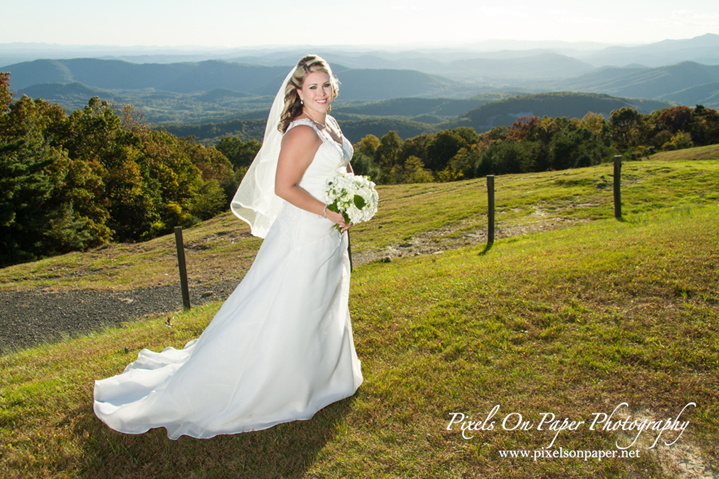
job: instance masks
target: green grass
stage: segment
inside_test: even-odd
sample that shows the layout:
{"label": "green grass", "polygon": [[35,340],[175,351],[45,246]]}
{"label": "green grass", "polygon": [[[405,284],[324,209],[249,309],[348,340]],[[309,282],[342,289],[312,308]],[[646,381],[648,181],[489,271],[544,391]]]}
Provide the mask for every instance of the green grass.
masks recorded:
{"label": "green grass", "polygon": [[[594,181],[603,168],[497,178],[512,205],[502,221],[520,223],[537,217],[528,206],[544,198],[545,215],[576,219],[572,227],[498,240],[490,251],[481,255],[484,244],[384,263],[368,263],[354,270],[350,303],[355,339],[365,381],[355,396],[325,408],[311,420],[284,424],[265,431],[201,440],[186,438],[170,442],[162,429],[136,436],[118,434],[105,426],[92,413],[92,380],[117,374],[144,348],[179,347],[202,332],[220,303],[172,315],[173,328],[164,327],[165,316],[142,320],[76,339],[0,356],[0,477],[388,477],[513,477],[681,477],[681,452],[696,463],[719,470],[719,282],[718,215],[716,161],[658,160],[624,164],[624,173],[639,178],[626,186],[625,221],[614,221],[610,202],[606,212],[593,205],[592,195],[612,194],[596,187]],[[675,417],[688,402],[696,402],[682,416],[690,425],[676,444],[648,449],[656,434],[646,431],[639,442],[640,458],[594,460],[500,458],[500,449],[538,450],[551,442],[555,432],[535,430],[543,412],[578,421],[591,421],[593,413],[610,413],[620,403],[629,402],[628,415],[659,420]],[[384,227],[353,235],[353,242],[391,241],[392,236],[413,235],[414,226],[398,220],[402,215],[435,228],[462,224],[462,207],[474,182],[385,189]],[[561,431],[554,446],[569,450],[617,450],[615,442],[626,443],[628,435],[610,431],[589,431],[586,424],[575,431]],[[462,439],[460,430],[446,430],[452,411],[481,421],[495,405],[500,405],[492,431],[475,431],[472,440]],[[505,431],[500,424],[512,412],[535,424],[530,431]],[[439,211],[415,199],[421,194],[453,204]],[[664,433],[669,442],[677,435]],[[421,210],[427,217],[411,216]]]}
{"label": "green grass", "polygon": [[[352,231],[352,253],[377,255],[424,235],[429,237],[436,249],[448,249],[471,244],[469,236],[487,230],[487,200],[486,179],[465,181],[379,187],[380,205],[377,215],[372,221],[355,226]],[[613,218],[613,165],[603,164],[594,167],[523,175],[502,175],[495,178],[496,224],[498,238],[562,227],[593,220]],[[108,289],[123,290],[158,285],[176,284],[178,280],[174,235],[169,235],[141,244],[112,244],[84,253],[75,253],[0,269],[0,290],[28,289],[41,287],[55,289]],[[651,213],[654,209],[671,206],[715,204],[719,202],[719,145],[657,154],[649,160],[625,163],[622,172],[623,215],[628,218]],[[184,231],[190,285],[242,278],[262,241],[251,237],[246,224],[228,213]]]}

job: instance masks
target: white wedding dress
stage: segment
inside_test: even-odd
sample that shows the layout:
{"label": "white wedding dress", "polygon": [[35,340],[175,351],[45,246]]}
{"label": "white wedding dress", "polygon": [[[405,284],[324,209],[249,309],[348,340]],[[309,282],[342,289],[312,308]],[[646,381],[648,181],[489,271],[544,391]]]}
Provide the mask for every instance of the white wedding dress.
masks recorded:
{"label": "white wedding dress", "polygon": [[[288,421],[308,419],[325,406],[354,394],[363,379],[354,346],[348,307],[350,272],[346,234],[339,233],[331,221],[284,202],[261,247],[251,268],[199,338],[191,341],[181,350],[168,348],[159,353],[145,350],[120,375],[94,382],[94,410],[97,416],[114,430],[137,435],[152,428],[165,427],[171,440],[186,435],[199,438],[263,429]],[[314,129],[323,141],[299,185],[321,200],[328,179],[348,164],[353,152],[350,142],[344,138],[342,146],[324,134],[309,120],[297,120],[290,126],[307,125]]]}

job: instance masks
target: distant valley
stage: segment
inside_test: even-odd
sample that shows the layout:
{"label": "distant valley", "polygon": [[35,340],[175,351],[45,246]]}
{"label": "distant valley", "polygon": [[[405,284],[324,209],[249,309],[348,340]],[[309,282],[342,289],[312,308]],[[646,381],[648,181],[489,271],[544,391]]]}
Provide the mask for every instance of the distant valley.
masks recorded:
{"label": "distant valley", "polygon": [[[472,100],[460,100],[405,98],[333,108],[332,114],[340,121],[344,135],[353,142],[357,142],[370,133],[380,138],[390,130],[396,131],[401,138],[406,139],[425,133],[434,133],[442,130],[465,126],[474,128],[478,132],[484,132],[498,126],[509,126],[523,116],[538,116],[583,118],[589,112],[602,114],[607,117],[614,110],[624,107],[631,107],[644,114],[673,104],[660,100],[632,99],[613,97],[608,95],[567,92],[555,92],[526,95],[512,96],[499,100],[492,94]],[[264,119],[235,119],[222,122],[204,122],[199,124],[163,125],[166,130],[178,136],[192,136],[207,144],[215,144],[224,136],[230,135],[240,137],[244,142],[251,139],[262,140],[265,125]],[[456,113],[457,108],[467,108],[474,104],[480,105],[459,115],[441,116],[441,113]],[[445,118],[440,122],[421,121],[425,116],[431,119]],[[426,115],[415,115],[423,109],[427,111]],[[378,112],[373,116],[366,116],[366,112]]]}
{"label": "distant valley", "polygon": [[[471,126],[479,132],[510,123],[523,115],[581,117],[589,111],[607,116],[614,109],[629,105],[644,113],[675,104],[719,108],[719,35],[707,35],[687,40],[669,40],[639,47],[612,47],[583,51],[563,47],[483,52],[456,49],[401,52],[357,52],[334,49],[319,53],[329,60],[342,85],[332,113],[340,120],[347,136],[356,141],[369,132],[379,136],[394,128],[403,138],[459,126]],[[10,71],[11,88],[15,93],[58,103],[69,111],[84,107],[93,95],[118,104],[132,104],[143,113],[146,120],[177,134],[191,134],[207,142],[217,141],[222,135],[235,134],[245,140],[261,138],[265,119],[277,87],[301,52],[281,49],[272,51],[227,51],[213,59],[203,54],[125,56],[121,59],[80,58],[70,59],[34,59],[0,67],[0,71]],[[4,50],[0,47],[0,54],[20,55],[21,45]]]}

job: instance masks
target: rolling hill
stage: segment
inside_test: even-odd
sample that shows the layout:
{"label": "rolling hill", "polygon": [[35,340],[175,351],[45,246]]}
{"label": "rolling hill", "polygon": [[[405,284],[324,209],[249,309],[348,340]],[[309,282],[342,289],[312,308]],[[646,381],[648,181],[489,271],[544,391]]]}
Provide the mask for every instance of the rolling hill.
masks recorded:
{"label": "rolling hill", "polygon": [[713,34],[707,34],[690,39],[672,40],[666,40],[645,45],[631,47],[613,46],[583,57],[584,61],[597,66],[603,66],[612,65],[619,66],[639,63],[651,67],[657,67],[689,61],[713,65],[719,64],[719,35]]}
{"label": "rolling hill", "polygon": [[369,69],[337,69],[335,73],[340,81],[340,97],[344,99],[361,100],[383,100],[392,98],[403,97],[421,96],[430,97],[453,89],[457,82],[413,70]]}
{"label": "rolling hill", "polygon": [[[509,125],[521,116],[582,117],[589,111],[608,116],[611,110],[631,105],[643,113],[668,106],[673,102],[719,108],[719,67],[684,61],[675,65],[653,68],[636,65],[621,68],[606,67],[565,80],[544,79],[535,83],[528,91],[555,91],[520,97],[499,88],[492,90],[481,82],[457,82],[441,76],[405,69],[361,69],[336,64],[334,69],[341,82],[335,113],[353,142],[370,133],[381,136],[394,129],[404,138],[457,126],[471,126],[480,132],[502,125]],[[263,120],[278,86],[289,67],[278,65],[254,65],[216,60],[163,64],[136,64],[117,60],[75,59],[71,60],[38,60],[9,66],[11,87],[20,93],[57,102],[70,111],[83,107],[92,95],[118,103],[131,103],[143,111],[147,120],[181,136],[194,135],[201,140],[212,142],[227,134],[234,134],[245,140],[262,138],[258,122]],[[587,64],[559,55],[543,52],[531,58],[511,55],[509,59],[493,58],[473,61],[446,59],[447,71],[465,68],[469,72],[495,65],[485,71],[487,75],[519,75],[523,65],[536,76],[542,67],[548,76],[558,63],[564,62],[569,70],[589,68]]]}
{"label": "rolling hill", "polygon": [[538,79],[562,78],[582,74],[594,70],[593,66],[580,60],[556,53],[546,52],[541,52],[518,58],[503,58],[499,59],[485,58],[477,58],[465,60],[454,61],[441,68],[454,75],[477,77],[485,79],[525,79],[529,78]]}
{"label": "rolling hill", "polygon": [[[259,96],[274,95],[290,67],[286,66],[261,66],[210,60],[197,63],[137,64],[116,60],[75,59],[71,60],[39,60],[6,66],[2,69],[11,73],[11,87],[21,90],[37,84],[50,83],[81,83],[89,87],[107,90],[155,90],[179,93],[194,93],[222,89]],[[380,100],[403,96],[435,96],[441,92],[450,91],[458,86],[455,82],[433,75],[411,70],[369,69],[350,69],[340,66],[334,69],[341,81],[341,98],[356,100]]]}
{"label": "rolling hill", "polygon": [[[709,85],[719,83],[719,66],[710,66],[692,62],[684,62],[674,65],[655,68],[647,68],[634,66],[625,68],[606,68],[599,72],[587,74],[556,84],[564,90],[604,93],[617,96],[650,98],[670,100],[686,104],[685,100],[692,99],[688,106],[692,106],[704,100],[696,95],[687,95],[683,92],[690,88],[705,86],[702,90],[698,90],[693,93],[701,91],[705,98],[712,99],[719,90]],[[703,105],[715,108],[719,107],[715,98],[712,103],[708,102]]]}
{"label": "rolling hill", "polygon": [[494,127],[501,126],[509,126],[520,117],[527,116],[539,116],[581,118],[589,112],[598,113],[608,117],[611,111],[626,106],[635,107],[640,113],[645,113],[672,105],[667,102],[636,99],[617,98],[609,95],[567,92],[554,92],[520,96],[482,105],[460,116],[453,126],[471,126],[478,132],[487,131]]}
{"label": "rolling hill", "polygon": [[[451,128],[470,126],[480,133],[497,126],[508,126],[522,116],[540,116],[581,118],[589,112],[600,113],[608,117],[612,110],[630,106],[643,113],[671,106],[670,101],[618,98],[607,95],[566,92],[554,92],[512,97],[485,103],[469,111],[440,123],[430,123],[413,120],[413,114],[425,107],[430,111],[447,113],[466,104],[449,99],[433,99],[401,98],[385,101],[336,107],[332,112],[340,122],[345,136],[354,144],[370,133],[380,138],[392,129],[403,139]],[[191,135],[206,144],[216,143],[222,136],[235,135],[246,141],[250,139],[262,140],[265,122],[259,111],[243,117],[224,122],[164,126],[169,132],[179,136]],[[369,116],[373,111],[378,116]]]}
{"label": "rolling hill", "polygon": [[[258,119],[244,118],[222,122],[195,124],[173,124],[163,125],[162,128],[179,137],[194,136],[198,141],[209,145],[216,144],[222,137],[230,135],[239,137],[242,141],[255,140],[262,141],[264,134],[266,122],[266,118]],[[340,120],[343,133],[351,142],[356,143],[369,133],[381,138],[391,130],[395,131],[403,138],[409,138],[425,133],[432,133],[438,131],[438,127],[434,125],[398,118],[378,117],[358,120]]]}
{"label": "rolling hill", "polygon": [[90,87],[79,82],[71,82],[69,83],[49,83],[37,84],[21,89],[17,93],[21,95],[26,95],[32,98],[39,98],[56,100],[61,99],[83,99],[87,104],[87,99],[96,96],[114,100],[118,98],[113,92],[96,88]]}
{"label": "rolling hill", "polygon": [[287,68],[246,65],[216,61],[208,61],[197,63],[139,64],[116,60],[84,59],[73,59],[71,60],[39,60],[10,65],[2,69],[11,73],[11,84],[13,88],[22,89],[40,83],[58,83],[79,82],[91,87],[109,90],[114,89],[131,90],[152,89],[183,93],[205,91],[217,88],[225,88],[262,95],[276,93],[276,87],[270,88],[268,84],[279,85],[287,72]]}
{"label": "rolling hill", "polygon": [[342,105],[332,108],[337,118],[339,114],[350,115],[383,116],[417,117],[423,115],[432,115],[440,117],[452,117],[460,115],[482,104],[514,95],[506,93],[494,93],[481,95],[468,99],[428,98],[395,98],[387,100],[357,104]]}
{"label": "rolling hill", "polygon": [[[479,77],[498,79],[553,78],[579,75],[600,67],[621,67],[636,64],[654,68],[690,61],[710,65],[719,65],[719,34],[707,34],[689,39],[666,40],[645,45],[629,46],[612,46],[610,37],[606,43],[593,43],[530,41],[488,41],[452,47],[419,48],[409,47],[402,51],[340,47],[322,47],[312,50],[327,59],[335,67],[341,65],[353,69],[391,69],[414,70],[457,80]],[[67,46],[52,44],[0,43],[0,65],[10,65],[42,59],[55,60],[66,58],[98,58],[142,64],[183,64],[190,65],[213,61],[287,68],[308,51],[302,47],[247,48],[184,48],[150,47]],[[42,82],[67,82],[72,80],[58,65],[54,77]],[[73,81],[87,82],[77,77]]]}
{"label": "rolling hill", "polygon": [[662,97],[685,105],[696,105],[700,104],[708,107],[719,108],[719,82],[714,82],[688,88],[684,90],[673,92]]}

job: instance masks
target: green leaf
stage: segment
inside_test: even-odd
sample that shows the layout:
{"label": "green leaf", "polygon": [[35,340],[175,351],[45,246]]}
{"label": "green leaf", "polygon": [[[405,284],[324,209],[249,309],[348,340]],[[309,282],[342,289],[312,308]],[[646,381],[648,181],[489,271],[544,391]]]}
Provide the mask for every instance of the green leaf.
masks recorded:
{"label": "green leaf", "polygon": [[354,198],[354,202],[355,206],[359,209],[362,209],[366,204],[366,202],[363,197],[359,195],[355,195]]}

